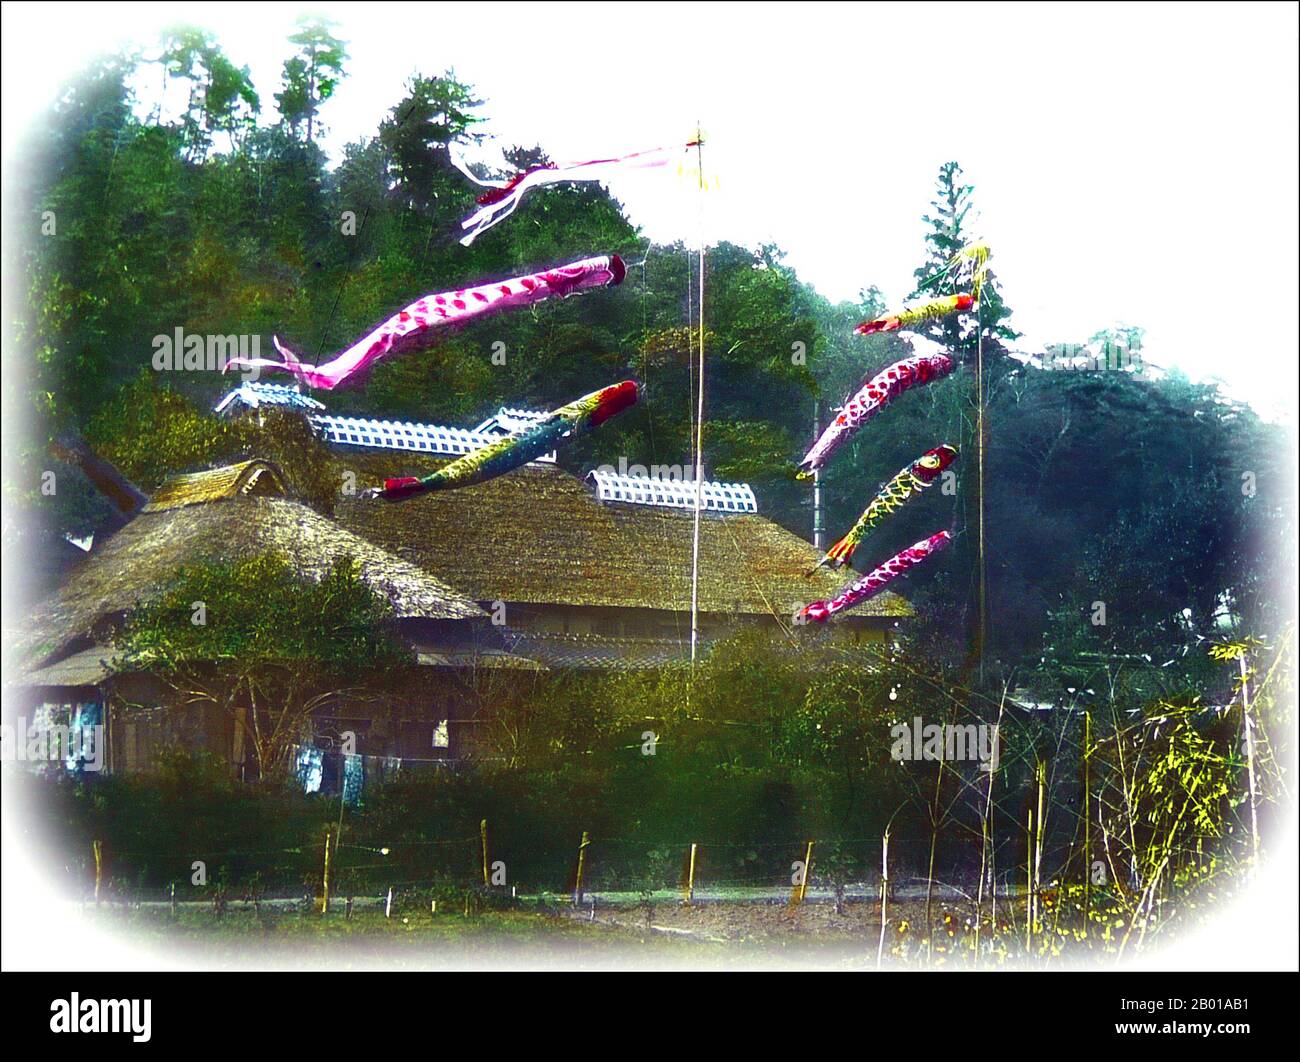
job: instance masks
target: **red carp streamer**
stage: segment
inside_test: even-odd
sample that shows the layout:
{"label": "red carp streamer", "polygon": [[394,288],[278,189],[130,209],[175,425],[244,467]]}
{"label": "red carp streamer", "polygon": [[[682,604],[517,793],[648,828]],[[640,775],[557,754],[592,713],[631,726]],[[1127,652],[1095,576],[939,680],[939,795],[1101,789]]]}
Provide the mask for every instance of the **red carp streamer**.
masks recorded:
{"label": "red carp streamer", "polygon": [[898,395],[914,386],[922,385],[949,374],[956,365],[946,354],[936,353],[912,356],[895,363],[869,379],[847,402],[801,461],[799,478],[806,478],[824,466],[835,451],[865,423],[875,416]]}
{"label": "red carp streamer", "polygon": [[477,198],[480,209],[463,220],[461,227],[468,232],[459,242],[467,247],[480,235],[513,213],[527,192],[532,188],[561,182],[606,180],[611,174],[621,169],[648,169],[667,165],[684,152],[699,145],[699,141],[692,141],[679,148],[657,148],[621,156],[559,165],[549,164],[522,171],[506,181],[486,181],[475,176],[455,153],[451,153],[451,161],[468,179],[489,190]]}
{"label": "red carp streamer", "polygon": [[896,313],[884,316],[859,324],[854,330],[856,334],[867,335],[913,328],[918,324],[944,316],[954,312],[965,312],[972,308],[974,301],[973,296],[966,294],[958,294],[904,309]]}
{"label": "red carp streamer", "polygon": [[941,531],[926,539],[918,542],[897,554],[870,572],[849,584],[834,598],[814,602],[801,609],[795,616],[796,623],[816,622],[824,623],[837,613],[855,607],[876,594],[894,579],[946,546],[952,540],[949,532]]}
{"label": "red carp streamer", "polygon": [[225,367],[254,367],[287,372],[309,387],[331,390],[383,357],[428,346],[432,330],[454,326],[503,310],[524,307],[554,297],[564,297],[580,290],[619,284],[625,276],[625,265],[617,254],[590,258],[534,274],[460,290],[427,295],[386,320],[347,349],[321,365],[305,364],[274,336],[274,344],[284,360],[232,358]]}

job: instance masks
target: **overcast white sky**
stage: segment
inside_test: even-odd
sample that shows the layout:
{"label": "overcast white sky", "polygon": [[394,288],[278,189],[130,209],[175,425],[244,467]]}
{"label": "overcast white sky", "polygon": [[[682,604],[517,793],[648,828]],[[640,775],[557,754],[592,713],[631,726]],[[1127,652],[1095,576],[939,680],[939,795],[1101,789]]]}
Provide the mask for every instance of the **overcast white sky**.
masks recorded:
{"label": "overcast white sky", "polygon": [[[983,228],[1025,349],[1080,339],[1116,322],[1146,327],[1145,359],[1201,379],[1215,377],[1266,415],[1294,423],[1297,388],[1297,6],[1293,4],[1086,5],[872,4],[316,4],[310,7],[334,17],[349,48],[348,79],[323,111],[330,150],[374,131],[413,73],[436,74],[451,66],[486,99],[487,130],[506,143],[541,143],[557,160],[577,159],[683,141],[700,120],[707,136],[705,167],[720,183],[707,200],[706,235],[748,244],[776,241],[802,276],[831,298],[847,298],[873,282],[894,302],[908,294],[921,251],[922,221],[940,162],[957,158],[975,187]],[[269,112],[300,4],[7,4],[3,12],[4,150],[12,151],[28,117],[86,57],[120,40],[152,43],[163,25],[186,20],[213,29],[235,63],[248,65]],[[611,186],[648,234],[660,239],[697,236],[697,211],[670,176],[643,173]]]}

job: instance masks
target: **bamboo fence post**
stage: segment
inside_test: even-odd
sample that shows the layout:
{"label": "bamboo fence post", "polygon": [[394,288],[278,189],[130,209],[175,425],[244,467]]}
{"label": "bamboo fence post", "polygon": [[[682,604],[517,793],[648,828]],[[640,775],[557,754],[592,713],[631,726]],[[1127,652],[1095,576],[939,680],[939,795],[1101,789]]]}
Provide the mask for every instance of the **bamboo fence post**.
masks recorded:
{"label": "bamboo fence post", "polygon": [[1083,761],[1084,765],[1084,887],[1084,937],[1088,936],[1091,910],[1091,876],[1090,787],[1091,727],[1090,713],[1085,712]]}
{"label": "bamboo fence post", "polygon": [[698,844],[693,842],[690,847],[690,852],[687,885],[686,890],[686,898],[685,902],[689,905],[693,901],[695,877],[697,860],[697,852]]}
{"label": "bamboo fence post", "polygon": [[486,889],[490,884],[489,856],[488,841],[488,821],[485,817],[481,822],[480,827],[481,850],[482,856],[482,870],[483,884]]}
{"label": "bamboo fence post", "polygon": [[1028,946],[1032,950],[1033,918],[1033,907],[1032,903],[1033,889],[1033,847],[1034,809],[1032,805],[1028,809],[1026,839],[1026,929]]}
{"label": "bamboo fence post", "polygon": [[1046,764],[1040,761],[1037,768],[1037,811],[1035,823],[1034,865],[1033,869],[1034,879],[1033,905],[1035,924],[1039,919],[1039,897],[1041,890],[1041,863],[1044,832],[1044,800],[1046,773]]}
{"label": "bamboo fence post", "polygon": [[324,915],[328,913],[330,894],[330,880],[332,845],[332,829],[327,826],[324,847],[321,914]]}
{"label": "bamboo fence post", "polygon": [[806,845],[805,857],[802,870],[799,879],[792,892],[791,901],[791,906],[800,906],[805,899],[808,881],[811,873],[814,841],[809,840]]}
{"label": "bamboo fence post", "polygon": [[586,856],[586,850],[590,843],[589,833],[583,830],[579,851],[573,898],[574,907],[581,906],[583,895],[583,884]]}
{"label": "bamboo fence post", "polygon": [[881,967],[883,951],[883,944],[886,931],[887,919],[887,908],[889,891],[888,854],[890,833],[888,826],[883,834],[882,847],[881,872],[881,920],[877,954],[877,969]]}
{"label": "bamboo fence post", "polygon": [[95,839],[92,844],[95,866],[94,902],[97,906],[100,902],[102,878],[102,843],[100,839]]}
{"label": "bamboo fence post", "polygon": [[1241,695],[1243,711],[1243,727],[1245,734],[1251,822],[1252,863],[1250,872],[1252,876],[1256,873],[1259,851],[1259,837],[1257,819],[1257,794],[1253,729],[1248,681],[1248,671],[1244,652],[1238,658],[1241,681]]}

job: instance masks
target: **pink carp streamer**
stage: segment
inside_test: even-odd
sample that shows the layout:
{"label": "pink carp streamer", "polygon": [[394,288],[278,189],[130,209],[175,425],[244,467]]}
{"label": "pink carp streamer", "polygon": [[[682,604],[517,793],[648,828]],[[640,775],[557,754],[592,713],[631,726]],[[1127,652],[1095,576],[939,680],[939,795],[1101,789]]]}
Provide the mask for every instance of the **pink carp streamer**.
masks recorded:
{"label": "pink carp streamer", "polygon": [[331,390],[382,358],[427,346],[431,330],[459,325],[503,310],[525,307],[550,298],[567,296],[577,291],[620,284],[626,273],[625,265],[617,254],[590,258],[540,272],[476,287],[425,296],[388,319],[351,346],[322,365],[305,364],[274,336],[274,344],[284,360],[232,358],[225,367],[253,367],[288,372],[307,387]]}
{"label": "pink carp streamer", "polygon": [[852,396],[801,461],[799,478],[807,478],[826,464],[835,451],[861,427],[904,391],[942,377],[953,371],[956,363],[944,353],[914,355],[893,364],[871,378]]}
{"label": "pink carp streamer", "polygon": [[476,199],[481,208],[463,220],[460,226],[468,232],[459,242],[467,247],[480,235],[513,213],[529,189],[562,182],[606,180],[611,174],[621,169],[645,169],[665,166],[687,150],[697,146],[700,141],[690,141],[681,148],[657,148],[617,157],[557,165],[549,164],[522,171],[507,181],[486,181],[475,176],[453,150],[450,161],[470,180],[488,190]]}
{"label": "pink carp streamer", "polygon": [[849,584],[836,596],[828,600],[817,601],[802,608],[795,617],[797,623],[815,622],[824,623],[837,613],[853,608],[876,594],[894,579],[948,545],[952,537],[948,531],[941,531],[902,551],[865,575]]}

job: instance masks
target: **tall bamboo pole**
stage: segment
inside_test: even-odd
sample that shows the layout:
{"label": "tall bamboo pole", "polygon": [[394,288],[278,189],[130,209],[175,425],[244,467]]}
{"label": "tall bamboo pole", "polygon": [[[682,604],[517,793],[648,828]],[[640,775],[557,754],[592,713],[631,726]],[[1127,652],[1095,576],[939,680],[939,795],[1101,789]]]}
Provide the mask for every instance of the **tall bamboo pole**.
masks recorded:
{"label": "tall bamboo pole", "polygon": [[704,187],[702,157],[702,133],[697,124],[696,143],[700,200],[699,252],[698,325],[698,403],[696,419],[694,476],[695,498],[693,524],[691,614],[691,663],[693,668],[697,657],[699,634],[698,588],[700,531],[702,500],[702,451],[705,381],[704,373],[705,365],[704,291],[705,269],[705,240],[703,224],[703,195]]}

